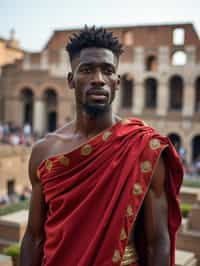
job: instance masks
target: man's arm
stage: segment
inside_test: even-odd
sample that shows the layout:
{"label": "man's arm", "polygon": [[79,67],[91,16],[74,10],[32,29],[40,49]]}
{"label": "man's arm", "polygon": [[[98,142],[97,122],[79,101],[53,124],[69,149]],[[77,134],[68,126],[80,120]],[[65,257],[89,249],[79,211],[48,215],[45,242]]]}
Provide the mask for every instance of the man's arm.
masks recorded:
{"label": "man's arm", "polygon": [[44,223],[46,215],[46,208],[42,191],[40,181],[36,174],[39,163],[39,159],[41,156],[41,151],[40,144],[36,144],[36,145],[33,149],[29,163],[29,175],[32,186],[32,194],[30,204],[28,224],[26,230],[22,243],[20,257],[20,266],[40,266],[42,261],[43,254],[44,232]]}
{"label": "man's arm", "polygon": [[170,241],[168,229],[168,209],[165,188],[165,178],[166,178],[164,161],[161,156],[157,165],[153,176],[151,185],[144,202],[144,221],[145,231],[147,242],[148,262],[147,266],[170,266]]}

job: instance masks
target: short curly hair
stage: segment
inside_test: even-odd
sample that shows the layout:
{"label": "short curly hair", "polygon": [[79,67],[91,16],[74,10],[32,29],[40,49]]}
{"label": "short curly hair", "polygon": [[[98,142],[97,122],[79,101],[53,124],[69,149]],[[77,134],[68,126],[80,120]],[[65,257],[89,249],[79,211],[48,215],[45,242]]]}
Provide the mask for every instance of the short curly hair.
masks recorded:
{"label": "short curly hair", "polygon": [[105,48],[111,50],[119,59],[119,57],[123,52],[122,44],[119,41],[117,37],[113,36],[113,33],[108,31],[104,28],[102,27],[98,28],[95,26],[89,28],[86,24],[83,30],[82,30],[78,33],[73,34],[69,42],[66,47],[66,51],[68,51],[71,60],[80,53],[81,50],[85,48],[97,47],[98,48]]}

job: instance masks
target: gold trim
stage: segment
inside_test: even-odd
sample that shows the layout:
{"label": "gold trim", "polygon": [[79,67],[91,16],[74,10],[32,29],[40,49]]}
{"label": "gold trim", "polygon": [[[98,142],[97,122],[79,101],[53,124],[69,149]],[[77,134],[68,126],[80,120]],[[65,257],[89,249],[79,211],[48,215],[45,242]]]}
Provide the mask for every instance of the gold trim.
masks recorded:
{"label": "gold trim", "polygon": [[131,265],[129,264],[133,263],[137,262],[138,258],[134,245],[127,245],[125,248],[124,254],[122,259],[121,266]]}
{"label": "gold trim", "polygon": [[120,234],[120,240],[122,241],[127,239],[127,235],[125,230],[123,227]]}
{"label": "gold trim", "polygon": [[110,131],[106,131],[103,135],[102,137],[103,141],[107,141],[110,137],[112,134],[112,132]]}
{"label": "gold trim", "polygon": [[127,216],[130,217],[133,215],[133,209],[131,205],[130,204],[127,208]]}
{"label": "gold trim", "polygon": [[92,151],[92,146],[89,144],[87,144],[83,146],[81,150],[81,155],[86,156],[90,155]]}
{"label": "gold trim", "polygon": [[152,166],[150,161],[146,160],[147,161],[142,162],[140,166],[141,167],[141,171],[144,173],[150,172],[152,170]]}
{"label": "gold trim", "polygon": [[45,163],[45,166],[48,171],[52,171],[51,170],[53,166],[53,164],[51,160],[47,160]]}
{"label": "gold trim", "polygon": [[68,166],[70,161],[69,158],[63,155],[64,156],[60,156],[59,158],[59,162],[63,165],[67,167]]}
{"label": "gold trim", "polygon": [[114,254],[112,260],[114,263],[118,263],[121,259],[121,257],[120,253],[118,249],[117,248],[114,252]]}
{"label": "gold trim", "polygon": [[157,149],[161,147],[160,140],[156,138],[152,139],[151,139],[149,143],[150,148],[153,150]]}
{"label": "gold trim", "polygon": [[141,185],[139,183],[135,183],[133,187],[133,195],[137,195],[135,196],[142,194],[143,190]]}

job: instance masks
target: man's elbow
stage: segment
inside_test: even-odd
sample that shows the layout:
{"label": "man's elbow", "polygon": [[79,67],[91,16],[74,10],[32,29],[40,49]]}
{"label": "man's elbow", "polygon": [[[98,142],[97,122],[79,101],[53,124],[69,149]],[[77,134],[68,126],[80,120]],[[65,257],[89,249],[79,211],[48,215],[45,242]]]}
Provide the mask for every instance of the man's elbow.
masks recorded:
{"label": "man's elbow", "polygon": [[30,230],[29,229],[28,227],[24,235],[23,242],[28,242],[33,246],[36,248],[41,247],[39,246],[43,245],[44,239],[45,239],[44,237],[44,233],[40,232],[41,233],[34,233],[34,231]]}

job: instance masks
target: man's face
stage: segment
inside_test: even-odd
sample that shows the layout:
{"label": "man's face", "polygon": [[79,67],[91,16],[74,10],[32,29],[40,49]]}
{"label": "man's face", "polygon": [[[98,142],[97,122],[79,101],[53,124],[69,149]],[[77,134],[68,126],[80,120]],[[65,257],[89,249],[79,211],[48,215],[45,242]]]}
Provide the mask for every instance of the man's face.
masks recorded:
{"label": "man's face", "polygon": [[118,61],[116,56],[110,50],[102,48],[87,48],[82,50],[81,51],[80,55],[71,61],[72,69],[72,73],[71,80],[69,77],[69,82],[71,87],[75,88],[75,92],[77,104],[83,106],[85,110],[88,114],[95,115],[99,114],[106,111],[110,110],[110,106],[114,98],[116,89],[118,88],[119,80],[119,76],[117,76],[116,72]]}

